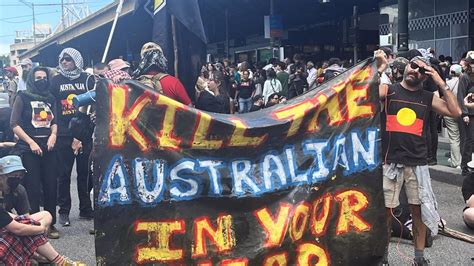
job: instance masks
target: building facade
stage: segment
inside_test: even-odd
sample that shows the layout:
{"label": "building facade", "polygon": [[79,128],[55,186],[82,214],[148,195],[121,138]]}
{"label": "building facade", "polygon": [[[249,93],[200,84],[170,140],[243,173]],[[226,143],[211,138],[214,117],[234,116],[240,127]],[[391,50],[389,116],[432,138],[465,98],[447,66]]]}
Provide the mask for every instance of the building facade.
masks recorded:
{"label": "building facade", "polygon": [[[455,61],[458,61],[465,52],[472,49],[474,26],[473,22],[474,16],[474,1],[470,0],[409,0],[409,11],[408,15],[409,23],[409,49],[429,48],[433,48],[438,55],[452,56]],[[398,20],[398,5],[397,0],[385,0],[380,5],[380,12],[381,16],[379,28],[381,46],[391,46],[395,51],[397,46]]]}

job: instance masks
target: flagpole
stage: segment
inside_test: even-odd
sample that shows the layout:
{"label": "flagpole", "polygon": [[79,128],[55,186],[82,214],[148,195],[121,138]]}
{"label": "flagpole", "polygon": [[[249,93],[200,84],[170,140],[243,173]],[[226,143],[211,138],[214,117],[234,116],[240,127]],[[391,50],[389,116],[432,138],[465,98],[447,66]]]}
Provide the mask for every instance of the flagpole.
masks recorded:
{"label": "flagpole", "polygon": [[118,18],[121,12],[124,0],[120,0],[116,10],[116,12],[114,20],[112,26],[104,52],[101,62],[104,63],[107,57],[108,52],[113,36]]}
{"label": "flagpole", "polygon": [[178,58],[179,60],[178,48],[176,32],[176,19],[174,15],[171,15],[172,33],[173,42],[174,58],[174,76],[177,78],[179,78],[178,67]]}

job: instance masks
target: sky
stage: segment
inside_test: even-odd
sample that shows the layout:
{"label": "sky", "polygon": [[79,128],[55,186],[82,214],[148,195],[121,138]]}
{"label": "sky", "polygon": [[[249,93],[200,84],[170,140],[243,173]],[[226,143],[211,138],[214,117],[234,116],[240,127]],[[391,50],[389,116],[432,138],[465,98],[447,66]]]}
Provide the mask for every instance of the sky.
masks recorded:
{"label": "sky", "polygon": [[[19,1],[20,0],[0,0],[0,55],[9,54],[9,45],[14,42],[16,31],[27,30],[32,30],[33,26],[32,9]],[[35,20],[37,24],[50,24],[53,32],[61,20],[61,0],[26,0],[26,2],[33,2],[35,5]],[[115,1],[113,0],[75,0],[75,2],[85,2],[88,6],[92,13],[107,5]],[[64,3],[73,2],[72,0],[63,0]]]}

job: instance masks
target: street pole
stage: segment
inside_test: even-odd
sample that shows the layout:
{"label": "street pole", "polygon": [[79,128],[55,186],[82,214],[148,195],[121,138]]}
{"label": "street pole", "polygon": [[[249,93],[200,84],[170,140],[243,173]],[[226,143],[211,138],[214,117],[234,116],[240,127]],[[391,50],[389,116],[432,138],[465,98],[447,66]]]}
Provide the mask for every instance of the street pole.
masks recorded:
{"label": "street pole", "polygon": [[408,0],[398,0],[398,51],[403,53],[408,51],[409,30],[408,27]]}
{"label": "street pole", "polygon": [[225,23],[226,31],[225,29],[226,35],[225,43],[226,57],[228,59],[230,59],[229,54],[229,19],[228,8],[226,8],[225,13]]}

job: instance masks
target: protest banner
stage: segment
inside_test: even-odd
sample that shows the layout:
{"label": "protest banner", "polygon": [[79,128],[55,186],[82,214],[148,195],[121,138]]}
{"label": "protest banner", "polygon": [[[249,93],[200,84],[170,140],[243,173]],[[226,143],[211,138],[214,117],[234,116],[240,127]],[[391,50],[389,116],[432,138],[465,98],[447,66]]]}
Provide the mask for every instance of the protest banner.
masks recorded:
{"label": "protest banner", "polygon": [[239,115],[229,115],[208,113],[183,105],[133,81],[118,85],[103,80],[97,89],[97,121],[95,145],[95,218],[97,263],[101,265],[145,264],[170,265],[373,265],[383,253],[386,240],[385,213],[382,184],[380,128],[380,111],[378,97],[378,79],[375,63],[365,62],[340,75],[316,89],[287,102],[256,112]]}

